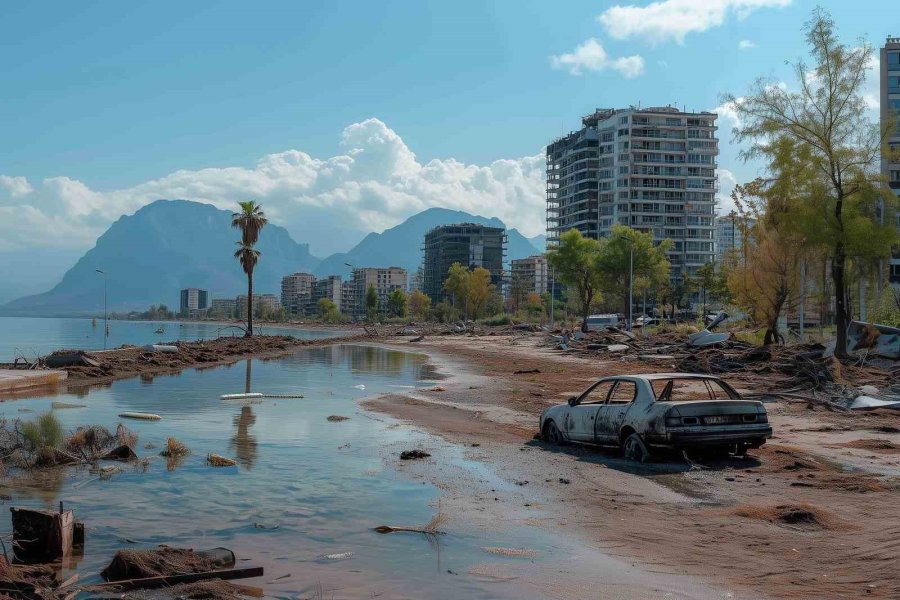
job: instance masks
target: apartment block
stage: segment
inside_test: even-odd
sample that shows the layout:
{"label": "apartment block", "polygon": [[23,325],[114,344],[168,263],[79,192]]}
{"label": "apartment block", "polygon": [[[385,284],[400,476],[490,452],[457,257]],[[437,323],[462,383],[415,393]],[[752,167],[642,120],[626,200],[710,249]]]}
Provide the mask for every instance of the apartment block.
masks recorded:
{"label": "apartment block", "polygon": [[406,269],[398,267],[377,268],[369,267],[365,268],[353,268],[349,288],[350,300],[347,312],[357,319],[366,316],[366,295],[369,288],[374,286],[379,298],[379,310],[385,310],[389,294],[396,289],[406,290],[408,286],[408,277]]}
{"label": "apartment block", "polygon": [[[881,121],[883,127],[893,119],[895,127],[888,138],[888,144],[894,150],[900,150],[900,37],[888,37],[884,46],[880,52],[880,93]],[[900,195],[900,162],[891,162],[882,159],[882,173],[887,178],[889,186],[896,195]],[[889,281],[896,286],[900,286],[900,249],[896,249],[889,263]],[[900,229],[900,212],[897,224]]]}
{"label": "apartment block", "polygon": [[471,269],[482,267],[491,272],[491,283],[500,288],[503,283],[504,273],[503,268],[507,238],[505,229],[470,223],[439,226],[426,233],[424,241],[424,257],[422,271],[422,290],[436,303],[444,299],[446,294],[443,288],[450,266],[457,262]]}
{"label": "apartment block", "polygon": [[322,299],[327,299],[333,302],[339,311],[342,310],[342,277],[335,275],[315,280],[313,286],[309,306],[306,312],[307,315],[315,314],[318,310],[318,302]]}
{"label": "apartment block", "polygon": [[186,314],[192,311],[196,312],[204,310],[208,308],[208,291],[197,288],[187,288],[180,291],[180,312]]}
{"label": "apartment block", "polygon": [[714,225],[716,208],[718,139],[715,112],[684,112],[668,106],[650,108],[600,109],[582,118],[582,128],[553,141],[546,148],[547,235],[549,247],[557,244],[562,233],[574,228],[587,237],[599,238],[607,236],[615,223],[653,234],[654,240],[672,239],[674,244],[668,257],[672,265],[672,279],[677,282],[685,273],[693,275],[699,267],[715,260]]}
{"label": "apartment block", "polygon": [[[282,306],[279,297],[273,294],[253,294],[254,314],[262,310],[279,310]],[[247,295],[239,295],[236,299],[236,313],[239,318],[247,318]]]}
{"label": "apartment block", "polygon": [[528,294],[534,292],[542,295],[550,290],[550,272],[546,257],[542,255],[536,255],[521,259],[515,259],[511,261],[510,293],[520,294],[524,298]]}
{"label": "apartment block", "polygon": [[285,309],[289,315],[300,315],[305,314],[307,307],[311,299],[313,286],[315,281],[315,276],[309,273],[299,272],[283,277],[281,283],[281,304]]}
{"label": "apartment block", "polygon": [[716,218],[715,239],[716,262],[721,263],[726,256],[733,251],[738,253],[742,252],[744,240],[743,230],[754,227],[755,219],[748,217],[742,217],[733,212],[728,215]]}
{"label": "apartment block", "polygon": [[211,302],[210,315],[221,318],[233,318],[236,314],[237,304],[235,299],[213,299]]}

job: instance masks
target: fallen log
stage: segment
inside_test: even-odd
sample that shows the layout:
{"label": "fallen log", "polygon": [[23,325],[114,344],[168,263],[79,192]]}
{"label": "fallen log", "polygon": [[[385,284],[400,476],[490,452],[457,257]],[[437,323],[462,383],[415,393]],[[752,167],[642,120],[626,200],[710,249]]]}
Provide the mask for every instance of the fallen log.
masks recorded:
{"label": "fallen log", "polygon": [[240,579],[264,576],[264,567],[247,567],[241,568],[209,571],[197,573],[190,573],[124,580],[95,584],[88,589],[99,591],[110,590],[124,591],[142,589],[152,589],[215,579],[226,580]]}

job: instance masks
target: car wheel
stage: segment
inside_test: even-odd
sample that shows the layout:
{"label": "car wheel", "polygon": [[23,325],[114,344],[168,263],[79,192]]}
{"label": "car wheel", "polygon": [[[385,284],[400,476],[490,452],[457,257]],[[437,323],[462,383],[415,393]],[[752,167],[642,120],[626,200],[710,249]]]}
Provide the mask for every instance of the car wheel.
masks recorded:
{"label": "car wheel", "polygon": [[649,452],[638,433],[631,433],[622,443],[622,451],[623,455],[626,459],[635,461],[639,463],[644,463],[649,457]]}
{"label": "car wheel", "polygon": [[564,444],[564,438],[553,420],[545,424],[543,437],[545,442],[557,446]]}

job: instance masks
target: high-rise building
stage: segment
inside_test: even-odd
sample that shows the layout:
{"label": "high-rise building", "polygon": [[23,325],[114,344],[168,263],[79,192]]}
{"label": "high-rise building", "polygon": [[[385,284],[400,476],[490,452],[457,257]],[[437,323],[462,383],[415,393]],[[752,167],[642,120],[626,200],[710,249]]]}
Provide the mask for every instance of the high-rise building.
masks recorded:
{"label": "high-rise building", "polygon": [[336,275],[332,275],[316,280],[313,285],[312,292],[309,305],[306,311],[306,315],[315,315],[318,311],[318,302],[322,299],[327,299],[334,303],[338,311],[342,310],[342,280],[340,276]]}
{"label": "high-rise building", "polygon": [[208,308],[208,291],[196,288],[187,288],[180,291],[180,312],[184,314],[188,314],[192,311],[196,312],[204,310]]}
{"label": "high-rise building", "polygon": [[714,225],[716,201],[718,141],[716,135],[716,113],[687,113],[673,107],[637,108],[625,109],[599,109],[582,119],[582,128],[550,143],[546,149],[547,236],[549,247],[557,244],[561,234],[573,228],[590,238],[606,237],[614,224],[623,224],[640,231],[653,233],[654,240],[672,239],[674,246],[667,257],[672,265],[672,279],[678,281],[684,272],[693,275],[699,267],[714,260]]}
{"label": "high-rise building", "polygon": [[237,305],[235,299],[214,299],[211,301],[210,314],[211,316],[219,318],[235,318]]}
{"label": "high-rise building", "polygon": [[439,226],[426,233],[424,243],[424,255],[421,288],[436,303],[446,298],[443,284],[447,277],[450,266],[457,262],[471,269],[482,267],[491,272],[491,283],[500,288],[503,282],[503,267],[507,237],[503,228],[470,223]]}
{"label": "high-rise building", "polygon": [[755,219],[748,217],[742,217],[734,212],[727,215],[716,218],[715,239],[716,262],[721,263],[728,253],[732,251],[741,252],[743,247],[744,237],[743,232],[745,228],[752,228],[755,223]]}
{"label": "high-rise building", "polygon": [[349,305],[344,311],[357,318],[365,316],[367,310],[366,295],[369,288],[374,287],[379,299],[379,311],[386,308],[388,296],[396,289],[406,290],[408,286],[408,278],[406,269],[395,267],[388,267],[386,268],[353,268],[350,283],[350,293],[351,297]]}
{"label": "high-rise building", "polygon": [[[888,144],[894,151],[900,151],[900,37],[888,37],[884,46],[880,52],[880,91],[881,121],[883,127],[894,118],[895,128],[888,137]],[[900,162],[892,162],[882,160],[882,172],[887,179],[890,187],[896,195],[900,195]],[[889,264],[889,281],[895,285],[900,285],[900,249],[895,249]],[[898,228],[900,228],[900,212],[898,212],[897,219]]]}
{"label": "high-rise building", "polygon": [[315,281],[315,276],[309,273],[298,272],[282,278],[281,287],[281,304],[285,309],[289,315],[293,315],[304,314],[307,306],[310,301],[312,293],[312,288]]}
{"label": "high-rise building", "polygon": [[516,294],[522,297],[517,299],[522,301],[527,294],[534,292],[543,295],[550,289],[550,277],[547,259],[544,255],[536,255],[521,259],[515,259],[511,261],[511,272],[509,290],[510,294]]}

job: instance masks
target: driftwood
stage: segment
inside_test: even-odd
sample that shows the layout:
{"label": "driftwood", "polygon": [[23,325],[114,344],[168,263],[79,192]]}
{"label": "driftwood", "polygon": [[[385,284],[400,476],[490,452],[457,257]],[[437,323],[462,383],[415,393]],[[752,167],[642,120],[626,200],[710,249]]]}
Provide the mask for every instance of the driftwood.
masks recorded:
{"label": "driftwood", "polygon": [[97,591],[109,590],[124,591],[140,589],[151,589],[176,585],[216,579],[223,580],[232,580],[262,576],[264,572],[264,567],[247,567],[232,569],[216,570],[197,573],[188,573],[173,575],[167,575],[102,583],[92,585],[89,589]]}

